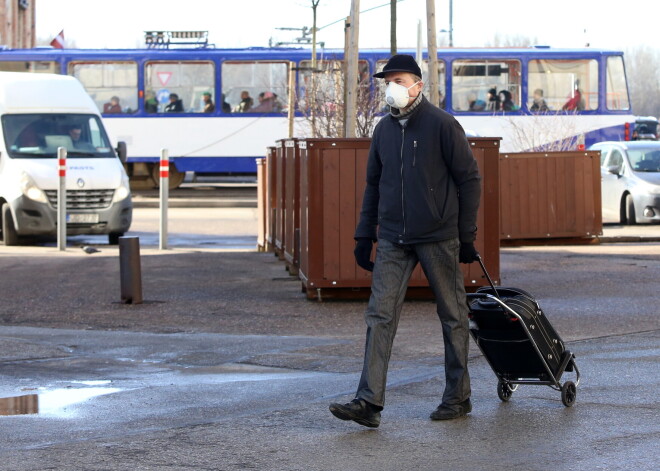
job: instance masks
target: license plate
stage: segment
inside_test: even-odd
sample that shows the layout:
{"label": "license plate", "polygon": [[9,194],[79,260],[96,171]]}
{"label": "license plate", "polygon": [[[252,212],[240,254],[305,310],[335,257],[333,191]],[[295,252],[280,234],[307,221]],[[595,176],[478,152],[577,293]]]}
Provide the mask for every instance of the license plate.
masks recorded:
{"label": "license plate", "polygon": [[77,214],[67,214],[67,223],[99,223],[99,215],[94,213],[85,213]]}

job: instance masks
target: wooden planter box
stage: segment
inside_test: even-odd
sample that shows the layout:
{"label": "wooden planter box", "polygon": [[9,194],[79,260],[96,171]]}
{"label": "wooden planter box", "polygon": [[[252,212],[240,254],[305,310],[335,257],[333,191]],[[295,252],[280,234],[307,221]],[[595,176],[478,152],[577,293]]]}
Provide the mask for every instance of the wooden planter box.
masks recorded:
{"label": "wooden planter box", "polygon": [[[359,218],[366,178],[366,168],[370,139],[307,139],[298,141],[300,152],[300,267],[299,275],[308,298],[361,297],[369,294],[370,282],[370,273],[357,266],[353,255],[354,243],[353,235]],[[479,229],[476,244],[493,279],[499,281],[499,218],[498,165],[499,139],[489,138],[469,139],[483,178],[482,200],[477,222]],[[408,296],[431,297],[427,281],[418,265],[410,279]],[[462,265],[466,287],[472,288],[488,285],[477,264]]]}
{"label": "wooden planter box", "polygon": [[[264,251],[274,251],[274,243],[275,225],[277,208],[276,205],[276,173],[275,169],[276,159],[276,147],[272,146],[267,148],[263,178],[263,186],[265,190],[262,195],[263,199],[264,235]],[[262,186],[261,180],[257,185]]]}
{"label": "wooden planter box", "polygon": [[273,241],[275,253],[280,260],[284,260],[284,222],[285,200],[284,190],[286,181],[284,162],[284,139],[277,142],[275,151],[274,170],[274,188],[273,192],[274,202],[274,228]]}
{"label": "wooden planter box", "polygon": [[283,220],[283,229],[284,233],[282,250],[287,269],[291,275],[298,275],[300,248],[300,167],[299,148],[297,145],[297,139],[288,139],[284,141],[284,160],[283,164],[284,174],[284,197]]}
{"label": "wooden planter box", "polygon": [[257,172],[257,216],[258,220],[257,235],[257,250],[260,252],[264,252],[268,250],[267,243],[266,244],[267,237],[266,235],[267,231],[268,211],[266,199],[267,189],[266,164],[267,158],[256,158]]}
{"label": "wooden planter box", "polygon": [[509,240],[572,238],[592,239],[602,233],[600,153],[592,151],[568,151],[570,152],[508,153],[500,155],[500,236],[504,244]]}

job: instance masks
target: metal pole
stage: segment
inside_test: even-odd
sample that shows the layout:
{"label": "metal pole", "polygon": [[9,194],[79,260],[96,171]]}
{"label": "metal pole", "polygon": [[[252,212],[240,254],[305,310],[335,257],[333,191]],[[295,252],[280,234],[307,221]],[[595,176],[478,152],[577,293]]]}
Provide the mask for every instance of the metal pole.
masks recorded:
{"label": "metal pole", "polygon": [[161,149],[160,166],[160,218],[159,241],[159,249],[163,250],[167,249],[167,237],[168,229],[167,224],[168,210],[169,178],[169,154],[168,149]]}
{"label": "metal pole", "polygon": [[421,20],[418,20],[417,31],[417,42],[416,57],[416,61],[418,64],[422,64],[423,59],[422,52],[423,47],[422,42],[422,24]]}
{"label": "metal pole", "polygon": [[429,72],[428,82],[429,86],[429,99],[432,104],[439,107],[438,74],[437,47],[435,11],[435,0],[427,0],[427,41]]}
{"label": "metal pole", "polygon": [[118,242],[119,247],[120,265],[121,302],[125,304],[140,304],[143,302],[141,277],[141,267],[139,241],[139,237],[119,237]]}
{"label": "metal pole", "polygon": [[453,0],[449,0],[449,47],[453,47]]}
{"label": "metal pole", "polygon": [[358,59],[359,25],[359,0],[352,0],[350,22],[348,55],[347,62],[347,72],[345,77],[346,91],[346,109],[345,107],[346,118],[345,137],[351,138],[356,136],[357,95],[358,81]]}
{"label": "metal pole", "polygon": [[58,250],[62,251],[66,251],[66,236],[67,232],[66,223],[66,212],[67,208],[66,195],[66,166],[67,150],[63,147],[58,147],[57,151],[58,159],[58,165],[59,183],[57,197],[57,242]]}

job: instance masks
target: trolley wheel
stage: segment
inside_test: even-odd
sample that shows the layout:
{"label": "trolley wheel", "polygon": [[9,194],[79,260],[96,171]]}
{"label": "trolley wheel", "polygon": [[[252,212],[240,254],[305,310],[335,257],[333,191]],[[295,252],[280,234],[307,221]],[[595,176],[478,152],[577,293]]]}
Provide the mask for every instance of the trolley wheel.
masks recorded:
{"label": "trolley wheel", "polygon": [[511,386],[507,383],[502,381],[498,381],[497,389],[498,397],[504,402],[508,402],[513,394],[513,390]]}
{"label": "trolley wheel", "polygon": [[561,395],[562,403],[567,407],[572,407],[576,400],[577,392],[576,385],[571,381],[566,381],[561,388]]}

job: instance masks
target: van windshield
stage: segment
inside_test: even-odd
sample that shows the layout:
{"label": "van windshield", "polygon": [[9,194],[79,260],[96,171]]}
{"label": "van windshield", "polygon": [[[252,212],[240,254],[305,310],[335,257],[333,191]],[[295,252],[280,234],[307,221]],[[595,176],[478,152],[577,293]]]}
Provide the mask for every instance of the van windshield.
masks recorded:
{"label": "van windshield", "polygon": [[12,114],[2,116],[2,124],[6,148],[10,157],[15,158],[57,158],[57,147],[64,147],[67,151],[67,157],[74,158],[111,158],[115,156],[98,116],[86,114]]}

